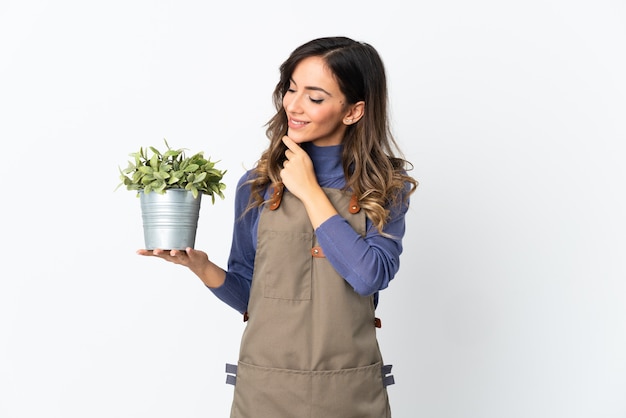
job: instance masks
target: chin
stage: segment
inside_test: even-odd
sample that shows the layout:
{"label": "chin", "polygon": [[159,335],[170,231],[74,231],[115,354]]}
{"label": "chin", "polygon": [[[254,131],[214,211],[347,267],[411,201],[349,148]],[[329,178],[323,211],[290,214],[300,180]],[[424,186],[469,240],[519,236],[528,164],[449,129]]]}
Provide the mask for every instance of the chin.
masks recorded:
{"label": "chin", "polygon": [[306,142],[311,142],[311,140],[306,138],[296,138],[290,137],[295,143],[299,144],[308,143]]}
{"label": "chin", "polygon": [[311,140],[305,136],[297,134],[299,133],[291,134],[288,131],[287,136],[291,139],[296,143],[299,144],[312,141]]}

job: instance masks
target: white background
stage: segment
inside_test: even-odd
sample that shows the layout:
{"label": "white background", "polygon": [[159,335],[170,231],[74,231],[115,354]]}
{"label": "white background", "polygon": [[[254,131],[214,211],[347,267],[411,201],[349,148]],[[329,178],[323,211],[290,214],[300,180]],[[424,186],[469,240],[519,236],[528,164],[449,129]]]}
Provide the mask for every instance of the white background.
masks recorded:
{"label": "white background", "polygon": [[293,2],[273,0],[252,2],[148,1],[1,1],[0,6],[0,133],[2,148],[0,327],[0,418],[89,418],[228,417],[233,387],[225,385],[224,363],[236,361],[243,323],[238,313],[217,300],[194,275],[178,266],[134,255],[143,244],[139,204],[133,193],[118,189],[118,166],[125,166],[128,154],[167,138],[173,147],[205,152],[226,169],[227,199],[203,203],[196,247],[206,250],[218,264],[225,265],[230,244],[234,185],[245,169],[251,167],[266,144],[263,125],[272,114],[271,97],[280,64],[296,46],[317,36],[346,35],[375,45],[387,65],[394,131],[421,184],[409,210],[401,272],[381,296],[379,337],[384,359],[393,365],[397,384],[388,388],[395,418],[626,418],[626,216],[624,146],[626,133],[626,5],[622,0],[438,1]]}

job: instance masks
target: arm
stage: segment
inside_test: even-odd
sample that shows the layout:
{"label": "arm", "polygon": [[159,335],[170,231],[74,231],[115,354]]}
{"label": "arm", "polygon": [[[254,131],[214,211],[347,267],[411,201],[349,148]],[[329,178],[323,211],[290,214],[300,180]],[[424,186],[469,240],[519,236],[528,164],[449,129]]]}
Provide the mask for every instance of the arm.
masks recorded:
{"label": "arm", "polygon": [[[367,235],[363,238],[349,225],[348,221],[340,216],[317,181],[311,160],[306,152],[287,136],[282,139],[288,149],[285,153],[287,159],[281,171],[281,177],[286,187],[301,200],[305,208],[327,258],[340,275],[361,295],[371,295],[386,287],[399,269],[399,257],[402,251],[402,240],[405,230],[405,215],[409,205],[401,203],[390,209],[390,218],[383,231],[392,237],[381,236],[368,219],[367,226]],[[409,191],[408,186],[405,192]]]}
{"label": "arm", "polygon": [[337,271],[354,289],[358,293],[364,296],[370,295],[387,287],[399,269],[399,258],[402,251],[402,240],[405,230],[405,215],[409,205],[400,204],[400,206],[392,208],[389,222],[385,226],[384,231],[392,236],[391,238],[381,236],[368,220],[368,231],[365,237],[356,233],[345,219],[338,215],[331,217],[317,228],[316,232],[318,239],[326,257]]}
{"label": "arm", "polygon": [[249,177],[249,171],[238,181],[235,199],[235,219],[234,223],[230,256],[228,262],[228,269],[225,273],[225,279],[219,287],[208,286],[211,291],[222,301],[241,313],[245,312],[247,308],[250,292],[255,254],[253,230],[258,212],[255,208],[242,216],[247,206],[250,194],[250,185],[242,185]]}

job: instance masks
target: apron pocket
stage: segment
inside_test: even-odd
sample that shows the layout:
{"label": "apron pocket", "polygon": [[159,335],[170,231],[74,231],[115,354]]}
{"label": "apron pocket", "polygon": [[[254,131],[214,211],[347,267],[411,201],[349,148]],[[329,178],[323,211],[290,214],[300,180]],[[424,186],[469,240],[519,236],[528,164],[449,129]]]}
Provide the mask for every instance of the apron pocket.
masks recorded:
{"label": "apron pocket", "polygon": [[369,366],[332,371],[312,372],[312,417],[321,418],[325,417],[360,418],[389,418],[390,414],[387,392],[383,384],[381,362]]}
{"label": "apron pocket", "polygon": [[[303,232],[267,231],[259,245],[257,257],[269,257],[276,260],[276,254],[303,254],[307,256],[284,259],[278,263],[264,263],[265,271],[258,272],[254,279],[263,281],[264,296],[267,298],[302,301],[311,299],[311,270],[312,258],[310,254],[313,241],[313,233]],[[263,253],[266,249],[274,254],[266,256]]]}
{"label": "apron pocket", "polygon": [[249,417],[262,418],[288,417],[293,418],[305,417],[310,418],[386,418],[391,417],[386,389],[383,384],[381,362],[369,366],[347,369],[324,371],[305,371],[278,369],[261,367],[239,362],[233,405],[233,418],[245,418]]}
{"label": "apron pocket", "polygon": [[234,395],[231,418],[278,418],[287,417],[291,418],[310,417],[310,379],[307,373],[282,369],[266,368],[239,362],[237,370],[237,378]]}

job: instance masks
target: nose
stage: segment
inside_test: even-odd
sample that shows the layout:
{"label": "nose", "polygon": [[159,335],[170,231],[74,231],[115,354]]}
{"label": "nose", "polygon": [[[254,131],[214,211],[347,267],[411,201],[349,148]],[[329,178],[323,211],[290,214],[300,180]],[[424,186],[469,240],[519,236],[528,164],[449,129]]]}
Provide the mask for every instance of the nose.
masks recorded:
{"label": "nose", "polygon": [[285,110],[290,113],[301,113],[302,111],[301,101],[303,97],[300,93],[296,92],[287,92],[283,98],[283,106]]}

